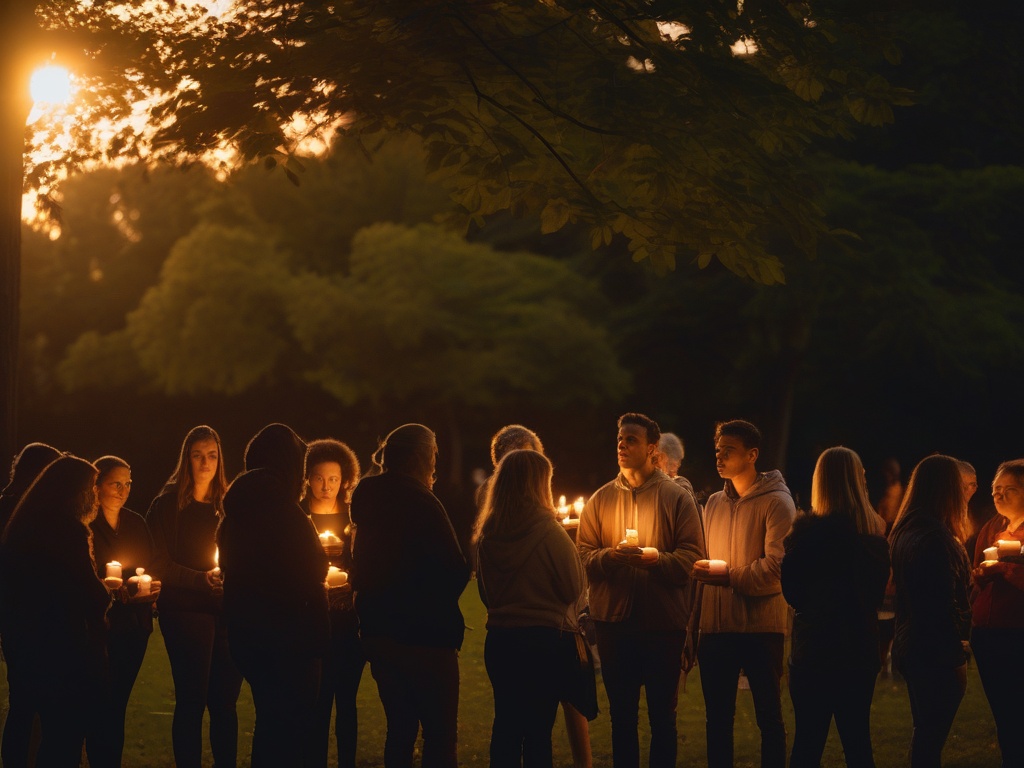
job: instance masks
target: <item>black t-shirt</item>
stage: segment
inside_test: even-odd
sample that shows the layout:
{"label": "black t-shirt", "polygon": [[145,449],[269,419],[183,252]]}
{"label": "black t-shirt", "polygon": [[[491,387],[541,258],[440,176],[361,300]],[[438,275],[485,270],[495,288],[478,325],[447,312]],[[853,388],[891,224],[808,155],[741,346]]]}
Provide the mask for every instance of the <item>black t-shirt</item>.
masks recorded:
{"label": "black t-shirt", "polygon": [[[150,576],[154,558],[152,537],[144,519],[137,513],[122,507],[116,531],[111,527],[101,510],[90,526],[93,533],[93,550],[97,576],[102,579],[106,576],[106,563],[114,561],[120,562],[122,566],[122,577],[126,584],[138,567],[143,567]],[[148,632],[152,632],[152,603],[125,604],[115,600],[107,614],[111,632],[139,628]]]}
{"label": "black t-shirt", "polygon": [[152,537],[154,549],[153,577],[162,581],[161,594],[158,603],[161,610],[181,610],[220,613],[222,609],[222,598],[214,593],[206,578],[206,572],[215,566],[216,533],[220,517],[214,504],[192,500],[178,512],[176,494],[172,491],[160,495],[153,501],[146,519]]}

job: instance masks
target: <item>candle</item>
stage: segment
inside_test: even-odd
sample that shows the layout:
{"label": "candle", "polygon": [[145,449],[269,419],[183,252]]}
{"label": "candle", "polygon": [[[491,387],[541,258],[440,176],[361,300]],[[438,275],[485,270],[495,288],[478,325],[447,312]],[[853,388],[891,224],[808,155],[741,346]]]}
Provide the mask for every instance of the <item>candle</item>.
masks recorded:
{"label": "candle", "polygon": [[106,578],[113,578],[122,579],[122,566],[120,562],[116,561],[111,561],[106,564]]}
{"label": "candle", "polygon": [[139,586],[137,595],[147,595],[151,594],[152,577],[147,574],[141,574],[139,577]]}
{"label": "candle", "polygon": [[1000,540],[996,541],[998,552],[1000,558],[1008,556],[1021,555],[1021,542],[1016,540]]}
{"label": "candle", "polygon": [[119,588],[123,583],[122,578],[118,577],[107,577],[103,579],[104,584],[108,589],[115,590]]}
{"label": "candle", "polygon": [[215,551],[213,560],[215,565],[213,569],[213,575],[219,577],[221,574],[221,570],[219,566],[219,547],[215,547]]}
{"label": "candle", "polygon": [[343,586],[348,582],[348,573],[335,566],[329,566],[326,582],[328,587]]}
{"label": "candle", "polygon": [[727,571],[727,563],[723,560],[712,559],[708,561],[709,565],[709,573],[713,575],[724,575]]}
{"label": "candle", "polygon": [[322,547],[337,546],[341,544],[341,539],[331,531],[325,531],[319,534],[319,539]]}
{"label": "candle", "polygon": [[564,495],[560,495],[558,505],[559,509],[566,506],[566,496]]}
{"label": "candle", "polygon": [[579,497],[573,504],[573,508],[578,518],[581,514],[585,506],[585,501],[583,497]]}
{"label": "candle", "polygon": [[638,531],[635,529],[627,528],[625,532],[625,541],[627,546],[638,546]]}
{"label": "candle", "polygon": [[984,561],[997,561],[999,554],[999,549],[996,545],[992,547],[986,548],[983,551],[983,555]]}
{"label": "candle", "polygon": [[987,560],[982,561],[981,565],[985,567],[988,567],[993,565],[998,564],[998,560],[991,560],[985,559]]}

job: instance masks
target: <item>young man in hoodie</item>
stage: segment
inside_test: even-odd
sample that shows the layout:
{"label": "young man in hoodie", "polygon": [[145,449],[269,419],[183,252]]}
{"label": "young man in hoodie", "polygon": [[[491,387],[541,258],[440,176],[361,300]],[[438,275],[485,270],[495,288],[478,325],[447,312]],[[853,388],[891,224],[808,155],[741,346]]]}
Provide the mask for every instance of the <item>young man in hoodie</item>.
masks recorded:
{"label": "young man in hoodie", "polygon": [[715,436],[716,463],[719,474],[725,479],[724,489],[708,498],[704,513],[708,557],[726,562],[713,573],[708,559],[696,563],[694,577],[705,583],[701,617],[701,641],[698,654],[705,705],[708,759],[709,768],[730,768],[733,764],[733,731],[737,685],[741,670],[745,673],[753,696],[756,720],[761,733],[761,768],[784,768],[786,760],[786,736],[781,707],[780,683],[783,670],[784,635],[787,625],[787,605],[781,591],[781,565],[784,541],[795,516],[795,504],[780,471],[759,473],[755,467],[762,435],[755,425],[745,421],[736,420],[717,424]]}
{"label": "young man in hoodie", "polygon": [[627,413],[618,420],[617,450],[620,473],[591,497],[582,513],[577,543],[590,585],[590,609],[596,625],[602,672],[610,706],[614,768],[639,768],[638,707],[641,686],[645,689],[651,733],[650,768],[675,768],[677,751],[676,706],[685,631],[690,611],[688,586],[695,561],[704,556],[704,540],[694,497],[654,467],[653,460],[661,432],[655,421],[639,413]]}

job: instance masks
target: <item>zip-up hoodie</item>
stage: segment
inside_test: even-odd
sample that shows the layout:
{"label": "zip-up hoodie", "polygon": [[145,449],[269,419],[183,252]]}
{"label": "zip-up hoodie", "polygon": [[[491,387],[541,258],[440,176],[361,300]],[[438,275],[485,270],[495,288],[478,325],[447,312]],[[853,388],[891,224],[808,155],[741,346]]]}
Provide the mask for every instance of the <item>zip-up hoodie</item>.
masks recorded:
{"label": "zip-up hoodie", "polygon": [[707,586],[703,592],[701,631],[707,633],[786,632],[789,608],[781,592],[781,564],[784,552],[783,541],[790,531],[795,514],[793,498],[780,472],[773,470],[759,475],[754,484],[743,497],[739,496],[730,480],[725,481],[724,490],[711,495],[705,507],[704,519],[709,559],[725,560],[729,567],[730,587]]}
{"label": "zip-up hoodie", "polygon": [[[581,557],[590,585],[589,601],[592,618],[599,621],[618,622],[629,620],[637,629],[685,631],[690,612],[690,580],[694,562],[704,556],[704,542],[699,514],[693,496],[657,469],[643,485],[635,489],[629,486],[622,475],[600,488],[589,500],[582,514],[577,539]],[[653,546],[659,550],[658,561],[648,568],[614,562],[610,557],[611,551],[624,539],[626,528],[636,528],[640,547]]]}
{"label": "zip-up hoodie", "polygon": [[575,614],[567,621],[569,608],[576,604],[583,590],[583,570],[574,545],[562,526],[552,516],[530,519],[526,525],[503,534],[485,535],[480,543],[478,555],[477,580],[481,598],[488,610],[487,627],[548,627],[561,628],[575,625]]}

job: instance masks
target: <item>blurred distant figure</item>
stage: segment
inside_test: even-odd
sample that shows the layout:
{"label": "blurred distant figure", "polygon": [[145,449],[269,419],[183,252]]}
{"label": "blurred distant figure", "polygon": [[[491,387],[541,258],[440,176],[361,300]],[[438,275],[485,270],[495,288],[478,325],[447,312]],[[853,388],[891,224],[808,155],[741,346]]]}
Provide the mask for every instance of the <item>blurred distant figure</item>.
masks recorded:
{"label": "blurred distant figure", "polygon": [[223,513],[223,498],[227,487],[220,436],[211,427],[203,425],[191,429],[183,441],[176,466],[165,487],[150,505],[147,520],[154,543],[154,574],[163,584],[159,605],[159,624],[170,663],[175,693],[172,739],[175,763],[180,768],[200,768],[202,759],[203,717],[208,708],[210,715],[209,740],[217,768],[236,766],[238,718],[235,707],[243,679],[231,657],[223,613],[223,584],[216,558],[216,530]]}
{"label": "blurred distant figure", "polygon": [[[353,603],[351,582],[329,589],[330,646],[324,658],[317,704],[304,745],[304,768],[327,768],[332,707],[336,706],[335,729],[339,768],[355,768],[358,726],[356,701],[358,690],[365,665],[365,657],[359,637],[359,626]],[[340,543],[325,545],[329,563],[347,573],[352,571],[352,533],[349,502],[360,477],[360,467],[356,455],[348,445],[332,438],[309,442],[305,459],[305,495],[301,504],[319,534],[334,534]]]}
{"label": "blurred distant figure", "polygon": [[63,456],[47,466],[19,503],[3,535],[2,584],[5,602],[4,650],[12,670],[17,670],[29,701],[41,719],[41,741],[36,762],[37,766],[78,766],[91,710],[102,700],[106,674],[106,631],[105,614],[110,601],[108,591],[95,573],[88,525],[96,514],[95,466],[77,457]]}
{"label": "blurred distant figure", "polygon": [[1024,557],[1007,552],[998,556],[998,561],[985,564],[984,549],[1003,543],[1024,543],[1024,458],[1001,463],[992,482],[992,495],[997,514],[979,530],[974,553],[974,589],[972,594],[973,622],[971,642],[982,683],[996,722],[1003,768],[1024,766],[1024,745],[1018,731],[1024,721],[1024,702],[1016,676],[1008,673],[1008,667],[1024,647]]}
{"label": "blurred distant figure", "polygon": [[[544,450],[541,440],[533,430],[518,424],[513,424],[505,426],[498,430],[492,438],[490,448],[490,455],[492,462],[492,467],[496,468],[498,464],[505,455],[512,450],[530,449],[543,454]],[[478,509],[483,509],[493,474],[478,486],[476,493],[476,501]]]}
{"label": "blurred distant figure", "polygon": [[253,768],[276,768],[287,765],[300,765],[305,730],[313,715],[319,688],[322,661],[329,641],[326,588],[327,560],[312,523],[298,504],[303,486],[304,443],[290,427],[276,422],[261,429],[246,446],[244,457],[245,471],[232,482],[224,497],[224,517],[217,532],[224,586],[224,610],[231,654],[251,689],[256,712],[251,761]]}
{"label": "blurred distant figure", "polygon": [[457,723],[459,692],[458,652],[464,640],[465,625],[458,601],[469,579],[470,572],[444,507],[432,492],[435,476],[437,446],[435,434],[422,424],[406,424],[390,432],[373,456],[380,473],[361,480],[352,497],[351,515],[355,528],[352,580],[363,645],[386,714],[387,730],[384,754],[385,768],[411,768],[417,733],[422,725],[422,768],[457,768]]}
{"label": "blurred distant figure", "polygon": [[889,576],[889,552],[882,521],[868,501],[864,470],[857,453],[844,447],[832,447],[819,455],[812,480],[811,511],[797,518],[785,543],[785,555],[780,566],[783,596],[794,609],[789,684],[797,723],[789,768],[819,768],[833,717],[842,743],[846,764],[852,768],[872,768],[874,764],[870,730],[870,708],[879,666],[877,650],[877,613]]}
{"label": "blurred distant figure", "polygon": [[946,739],[966,689],[967,641],[970,635],[971,611],[969,600],[970,561],[962,543],[966,533],[966,508],[961,478],[955,458],[935,454],[922,460],[912,472],[905,497],[890,535],[892,574],[896,592],[896,632],[893,648],[893,662],[906,681],[913,722],[911,768],[938,768]]}
{"label": "blurred distant figure", "polygon": [[96,573],[101,579],[106,576],[106,564],[115,561],[121,564],[124,583],[113,591],[114,600],[108,612],[107,650],[110,678],[107,699],[99,706],[86,741],[90,768],[116,767],[121,765],[125,734],[125,717],[131,693],[144,659],[149,639],[153,629],[153,606],[159,595],[161,582],[153,582],[147,593],[140,593],[137,586],[130,590],[128,579],[136,574],[136,567],[151,570],[153,562],[153,543],[148,527],[142,517],[124,506],[131,490],[131,469],[127,462],[117,456],[103,456],[94,462],[99,474],[96,483],[99,512],[91,524]]}
{"label": "blurred distant figure", "polygon": [[[33,725],[36,713],[23,675],[19,674],[16,659],[12,670],[12,659],[7,655],[8,710],[4,725],[2,746],[0,750],[0,758],[4,766],[28,766],[30,759]],[[59,450],[43,443],[36,442],[25,445],[12,463],[9,482],[0,493],[0,536],[6,527],[16,506],[28,489],[46,467],[62,455]],[[8,609],[7,602],[0,599],[0,634],[5,626],[6,618],[4,614]]]}
{"label": "blurred distant figure", "polygon": [[487,610],[486,669],[494,691],[494,717],[490,748],[490,767],[550,768],[552,761],[551,733],[568,668],[576,659],[575,627],[577,604],[584,587],[583,571],[576,548],[556,518],[551,493],[551,464],[541,453],[531,450],[511,450],[499,461],[476,533],[479,548],[477,577],[479,592]]}
{"label": "blurred distant figure", "polygon": [[690,481],[678,472],[685,455],[683,442],[678,436],[670,432],[666,432],[661,435],[654,456],[654,465],[663,471],[668,477],[694,495],[694,490]]}
{"label": "blurred distant figure", "polygon": [[978,488],[977,473],[973,465],[966,461],[958,460],[957,462],[962,482],[964,487],[965,503],[969,504],[971,500]]}
{"label": "blurred distant figure", "polygon": [[[900,463],[891,457],[883,462],[881,470],[884,485],[882,494],[876,507],[876,511],[886,524],[885,532],[887,536],[891,530],[903,498],[904,488],[902,483]],[[895,632],[895,598],[892,583],[888,587],[881,607],[878,612],[879,644],[878,648],[882,677],[887,678],[891,673],[890,652]]]}

